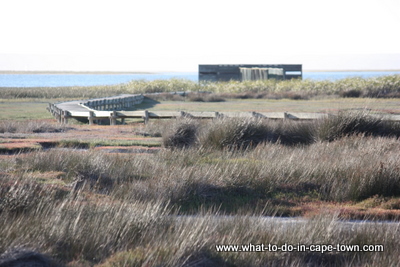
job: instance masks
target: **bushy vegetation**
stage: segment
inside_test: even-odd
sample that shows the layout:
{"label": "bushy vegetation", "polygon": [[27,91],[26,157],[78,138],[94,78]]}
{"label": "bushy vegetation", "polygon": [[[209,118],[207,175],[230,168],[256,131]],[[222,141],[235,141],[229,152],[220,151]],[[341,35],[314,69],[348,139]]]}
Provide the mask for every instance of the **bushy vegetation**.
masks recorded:
{"label": "bushy vegetation", "polygon": [[[354,224],[342,223],[342,219],[386,219],[399,220],[400,196],[400,127],[398,122],[390,122],[366,112],[344,113],[315,122],[219,118],[212,121],[196,121],[189,118],[162,122],[152,121],[142,129],[145,135],[163,136],[164,149],[154,154],[110,154],[92,149],[59,148],[42,150],[0,157],[0,255],[14,248],[30,249],[51,256],[59,266],[259,266],[397,266],[400,247],[398,222],[394,224],[376,223]],[[292,253],[276,252],[217,252],[216,244],[344,244],[349,245],[382,244],[385,252],[337,252],[333,253],[305,252]],[[1,122],[0,128],[9,135],[16,133],[53,132],[53,125],[25,122],[10,122]],[[374,217],[362,212],[377,207],[387,217]],[[278,216],[305,216],[295,221],[279,220]],[[334,208],[321,212],[319,203],[328,203]],[[346,210],[343,206],[357,207],[353,214]],[[6,261],[0,256],[0,264]]]}
{"label": "bushy vegetation", "polygon": [[400,137],[400,123],[386,120],[382,117],[371,114],[365,111],[358,111],[356,112],[340,112],[336,115],[332,115],[327,118],[316,121],[307,121],[279,120],[275,121],[258,118],[222,118],[214,120],[211,122],[201,124],[192,120],[178,121],[168,125],[168,130],[165,130],[164,143],[165,147],[187,147],[191,145],[198,145],[206,148],[219,149],[227,149],[232,150],[253,148],[262,143],[267,142],[278,143],[284,145],[306,145],[320,141],[333,141],[346,136],[361,134],[367,136]]}
{"label": "bushy vegetation", "polygon": [[160,80],[150,81],[136,80],[123,84],[108,86],[74,87],[40,88],[2,88],[0,91],[0,98],[42,98],[46,99],[63,98],[73,98],[84,99],[111,96],[126,93],[135,93],[176,92],[211,92],[221,96],[201,96],[204,101],[222,101],[224,97],[255,98],[280,98],[305,99],[316,96],[322,96],[335,95],[343,97],[400,97],[400,75],[391,75],[364,79],[359,77],[349,78],[333,81],[325,80],[321,81],[311,80],[288,80],[282,81],[270,80],[248,81],[240,82],[236,81],[224,82],[216,82],[198,83],[193,81],[180,79]]}
{"label": "bushy vegetation", "polygon": [[391,121],[384,120],[384,118],[379,116],[372,116],[366,112],[360,111],[362,112],[355,112],[351,113],[347,112],[339,112],[337,116],[332,116],[319,123],[316,129],[316,135],[319,140],[330,141],[349,135],[356,134],[361,134],[375,136],[389,136],[400,137],[400,123]]}
{"label": "bushy vegetation", "polygon": [[[259,215],[296,215],[294,199],[342,202],[366,200],[400,196],[400,146],[397,138],[351,135],[329,142],[318,142],[303,146],[286,146],[279,143],[260,143],[252,149],[238,150],[218,150],[201,147],[167,150],[151,155],[120,155],[106,154],[99,151],[53,150],[1,158],[0,189],[0,225],[0,253],[12,247],[23,245],[50,255],[57,260],[70,266],[183,266],[262,266],[266,264],[277,266],[294,266],[315,265],[344,266],[348,265],[395,266],[400,245],[397,237],[398,225],[379,225],[369,224],[345,228],[338,220],[342,214],[324,215],[290,224],[277,220],[272,223]],[[250,243],[297,244],[383,244],[386,250],[382,253],[326,253],[222,253],[215,250],[216,244],[246,244]],[[57,174],[57,178],[47,178],[52,174]],[[191,214],[199,216],[183,216]]]}
{"label": "bushy vegetation", "polygon": [[185,119],[178,123],[174,123],[164,132],[163,139],[163,143],[165,147],[174,148],[187,148],[191,146],[196,142],[198,129],[198,124],[195,120]]}

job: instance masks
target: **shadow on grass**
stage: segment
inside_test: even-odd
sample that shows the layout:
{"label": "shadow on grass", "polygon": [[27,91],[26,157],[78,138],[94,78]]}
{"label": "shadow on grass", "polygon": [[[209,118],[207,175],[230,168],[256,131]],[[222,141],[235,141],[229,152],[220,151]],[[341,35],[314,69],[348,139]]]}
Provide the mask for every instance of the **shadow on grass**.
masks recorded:
{"label": "shadow on grass", "polygon": [[221,186],[203,183],[195,183],[188,186],[174,197],[171,199],[178,212],[183,215],[192,215],[200,213],[205,210],[217,210],[223,214],[232,215],[242,214],[247,215],[250,213],[266,216],[291,217],[296,216],[302,216],[304,211],[298,207],[303,201],[314,200],[321,200],[320,187],[319,185],[307,183],[291,184],[283,184],[274,186],[271,188],[262,188],[257,186],[239,185]]}
{"label": "shadow on grass", "polygon": [[297,205],[289,200],[275,198],[269,193],[264,193],[259,190],[245,186],[220,186],[201,183],[196,183],[189,186],[183,196],[181,194],[180,198],[172,199],[172,203],[174,203],[179,213],[187,215],[190,214],[197,214],[203,210],[215,210],[215,209],[224,214],[243,214],[243,215],[251,213],[260,214],[267,216],[297,216],[302,215],[293,208]]}
{"label": "shadow on grass", "polygon": [[144,97],[144,98],[141,104],[135,105],[134,108],[136,110],[143,110],[151,108],[161,103],[159,101],[152,99],[148,97]]}

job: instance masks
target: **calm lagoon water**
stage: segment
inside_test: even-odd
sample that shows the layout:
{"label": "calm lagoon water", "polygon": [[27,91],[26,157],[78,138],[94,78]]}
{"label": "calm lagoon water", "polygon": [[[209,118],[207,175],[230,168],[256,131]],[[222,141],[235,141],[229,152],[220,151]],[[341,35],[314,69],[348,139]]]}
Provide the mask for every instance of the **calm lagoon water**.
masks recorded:
{"label": "calm lagoon water", "polygon": [[[107,85],[126,83],[132,80],[146,80],[169,79],[173,78],[186,79],[198,82],[198,72],[175,72],[173,73],[141,74],[0,74],[0,87],[51,87],[74,86],[84,86]],[[375,72],[367,71],[365,72],[303,72],[303,79],[324,80],[336,80],[351,77],[361,77],[365,78],[396,74],[400,75],[400,71],[383,71]]]}

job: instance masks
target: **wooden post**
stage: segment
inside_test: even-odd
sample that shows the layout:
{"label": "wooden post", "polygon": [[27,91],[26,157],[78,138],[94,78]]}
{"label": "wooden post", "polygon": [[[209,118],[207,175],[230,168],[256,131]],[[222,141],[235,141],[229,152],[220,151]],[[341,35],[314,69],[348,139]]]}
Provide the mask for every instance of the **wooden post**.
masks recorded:
{"label": "wooden post", "polygon": [[89,115],[88,119],[89,121],[89,125],[93,125],[94,123],[94,116],[95,118],[94,113],[93,111],[89,111]]}
{"label": "wooden post", "polygon": [[145,125],[146,124],[147,124],[149,120],[149,115],[148,110],[145,110],[144,113],[144,117],[143,117]]}
{"label": "wooden post", "polygon": [[62,115],[61,122],[64,124],[68,124],[68,118],[69,116],[68,111],[64,110],[62,111]]}
{"label": "wooden post", "polygon": [[118,112],[114,111],[110,114],[110,125],[116,125],[117,113]]}
{"label": "wooden post", "polygon": [[252,111],[251,113],[253,118],[260,118],[261,117],[259,113]]}
{"label": "wooden post", "polygon": [[284,112],[284,120],[289,119],[289,114],[286,112]]}
{"label": "wooden post", "polygon": [[61,117],[62,110],[61,110],[57,108],[56,111],[56,118],[59,123],[62,123],[62,115]]}

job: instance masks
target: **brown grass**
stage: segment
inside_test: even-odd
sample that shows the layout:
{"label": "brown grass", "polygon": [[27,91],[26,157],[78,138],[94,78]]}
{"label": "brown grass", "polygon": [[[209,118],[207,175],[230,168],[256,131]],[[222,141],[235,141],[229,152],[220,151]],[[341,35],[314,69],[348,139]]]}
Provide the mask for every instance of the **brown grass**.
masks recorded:
{"label": "brown grass", "polygon": [[[96,149],[81,150],[71,149],[50,149],[0,158],[0,254],[13,247],[24,246],[49,255],[62,264],[70,266],[305,266],[397,266],[399,252],[398,223],[387,224],[373,223],[350,225],[341,223],[342,219],[399,220],[400,145],[397,138],[356,133],[344,135],[329,142],[321,139],[306,145],[284,145],[278,142],[261,142],[249,149],[213,149],[200,146],[182,149],[161,149],[155,154],[112,154]],[[386,251],[363,253],[348,252],[334,253],[251,253],[217,252],[215,246],[219,244],[250,244],[383,244]],[[146,126],[76,126],[68,131],[56,133],[28,133],[35,138],[44,137],[75,138],[78,133],[86,141],[93,137],[111,140],[129,141],[129,136],[139,132],[153,134],[171,126],[171,122],[152,122]],[[265,215],[286,216],[304,216],[293,223],[264,217]],[[221,122],[215,121],[211,123],[197,122],[201,130]],[[21,137],[22,133],[7,133],[8,137]],[[292,128],[282,124],[280,130]]]}

